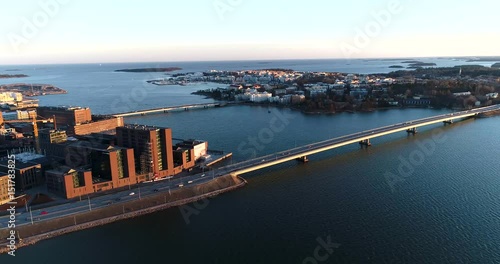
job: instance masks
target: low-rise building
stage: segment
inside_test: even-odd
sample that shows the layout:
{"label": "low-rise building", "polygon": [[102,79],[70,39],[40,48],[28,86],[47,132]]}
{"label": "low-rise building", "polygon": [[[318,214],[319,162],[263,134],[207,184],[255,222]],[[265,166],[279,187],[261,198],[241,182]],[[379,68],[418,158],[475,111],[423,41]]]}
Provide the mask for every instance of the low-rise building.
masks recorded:
{"label": "low-rise building", "polygon": [[[15,181],[16,191],[22,191],[30,189],[41,185],[45,182],[42,174],[42,166],[40,163],[28,161],[24,162],[16,160],[15,165]],[[2,161],[0,164],[0,172],[8,173],[9,169],[7,163],[7,162]]]}
{"label": "low-rise building", "polygon": [[206,155],[207,155],[208,149],[208,142],[204,141],[196,140],[186,140],[182,142],[175,145],[179,148],[193,149],[193,153],[195,161],[199,160],[201,158]]}

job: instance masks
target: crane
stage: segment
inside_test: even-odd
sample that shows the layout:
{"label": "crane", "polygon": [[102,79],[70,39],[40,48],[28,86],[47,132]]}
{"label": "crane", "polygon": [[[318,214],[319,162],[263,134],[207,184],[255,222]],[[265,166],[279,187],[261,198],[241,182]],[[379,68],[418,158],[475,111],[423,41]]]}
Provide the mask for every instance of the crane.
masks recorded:
{"label": "crane", "polygon": [[[46,123],[49,122],[53,122],[55,127],[55,117],[49,118],[51,119],[46,119],[43,117],[36,115],[31,115],[30,118],[32,119],[18,120],[4,120],[5,123],[32,123],[33,127],[33,134],[35,138],[38,138],[39,134],[38,131],[38,127],[37,122],[42,122]],[[41,118],[42,119],[37,119],[37,118]]]}

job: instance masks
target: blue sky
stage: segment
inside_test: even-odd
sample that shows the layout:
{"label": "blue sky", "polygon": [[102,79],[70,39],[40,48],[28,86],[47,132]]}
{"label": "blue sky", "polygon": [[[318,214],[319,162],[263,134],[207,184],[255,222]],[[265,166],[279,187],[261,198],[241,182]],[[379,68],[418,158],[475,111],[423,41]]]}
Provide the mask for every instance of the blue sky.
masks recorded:
{"label": "blue sky", "polygon": [[[421,57],[442,56],[477,56],[500,55],[500,28],[496,17],[500,3],[494,0],[459,1],[443,0],[371,0],[330,1],[322,0],[297,1],[293,0],[195,0],[172,1],[138,0],[123,1],[111,0],[55,0],[21,1],[1,0],[0,16],[2,25],[0,29],[0,64],[160,61],[239,60],[256,59]],[[381,21],[373,14],[386,14]]]}

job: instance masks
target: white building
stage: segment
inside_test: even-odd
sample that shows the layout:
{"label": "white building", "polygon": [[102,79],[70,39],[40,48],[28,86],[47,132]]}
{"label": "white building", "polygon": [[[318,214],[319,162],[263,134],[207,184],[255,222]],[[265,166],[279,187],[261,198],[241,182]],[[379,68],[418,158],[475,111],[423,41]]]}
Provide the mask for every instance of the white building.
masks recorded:
{"label": "white building", "polygon": [[491,94],[486,94],[486,98],[487,97],[490,99],[494,99],[498,98],[498,93],[489,93]]}
{"label": "white building", "polygon": [[0,104],[5,104],[17,102],[21,102],[23,99],[23,97],[21,93],[9,92],[2,92],[4,93],[0,93]]}

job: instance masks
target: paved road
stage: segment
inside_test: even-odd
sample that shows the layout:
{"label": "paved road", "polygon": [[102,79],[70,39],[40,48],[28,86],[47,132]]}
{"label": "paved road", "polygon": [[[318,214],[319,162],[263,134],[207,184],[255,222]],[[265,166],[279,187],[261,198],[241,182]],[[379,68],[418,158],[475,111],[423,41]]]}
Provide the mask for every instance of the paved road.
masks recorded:
{"label": "paved road", "polygon": [[[16,226],[21,226],[27,224],[31,224],[31,216],[32,214],[33,222],[43,221],[58,218],[65,216],[72,215],[116,204],[123,204],[128,201],[135,200],[160,193],[167,195],[173,190],[181,188],[179,185],[186,186],[204,183],[214,179],[216,174],[213,170],[207,172],[175,179],[168,179],[151,183],[144,183],[131,186],[129,190],[122,191],[92,198],[82,197],[82,201],[78,201],[69,203],[31,211],[31,215],[29,209],[27,212],[25,208],[18,208],[16,216]],[[10,216],[2,216],[0,219],[0,228],[7,228]]]}

